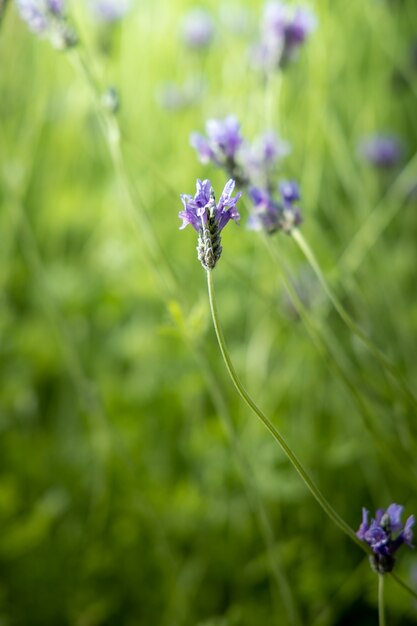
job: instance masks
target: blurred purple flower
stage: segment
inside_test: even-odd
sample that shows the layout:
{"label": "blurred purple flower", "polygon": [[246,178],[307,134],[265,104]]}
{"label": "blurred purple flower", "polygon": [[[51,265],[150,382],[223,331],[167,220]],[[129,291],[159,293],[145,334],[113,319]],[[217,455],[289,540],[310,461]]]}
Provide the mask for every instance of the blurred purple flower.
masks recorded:
{"label": "blurred purple flower", "polygon": [[282,181],[279,186],[280,192],[284,203],[292,204],[300,199],[300,194],[298,185],[293,181]]}
{"label": "blurred purple flower", "polygon": [[198,49],[207,48],[211,43],[214,37],[215,29],[213,20],[209,12],[202,8],[194,8],[187,13],[183,19],[182,26],[182,38],[187,47],[194,49]]}
{"label": "blurred purple flower", "polygon": [[239,149],[243,142],[243,138],[240,131],[240,124],[235,116],[229,116],[222,120],[208,120],[206,123],[206,137],[198,133],[192,133],[190,137],[190,143],[192,147],[196,149],[200,160],[203,163],[211,162],[220,167],[224,167],[226,171],[231,177],[235,178],[238,184],[243,184],[241,169],[237,161],[237,157]]}
{"label": "blurred purple flower", "polygon": [[253,209],[249,218],[247,226],[250,230],[261,231],[263,230],[269,234],[273,234],[280,229],[280,218],[283,207],[273,200],[270,194],[267,190],[254,187],[249,188],[249,195],[253,204]]}
{"label": "blurred purple flower", "polygon": [[38,35],[44,35],[48,29],[51,16],[60,17],[64,17],[64,0],[16,0],[16,5],[23,20],[25,21],[32,32]]}
{"label": "blurred purple flower", "polygon": [[230,220],[239,221],[240,216],[235,205],[241,196],[240,192],[233,198],[232,194],[235,186],[234,180],[230,179],[225,186],[218,202],[216,203],[213,187],[208,179],[202,181],[198,178],[196,186],[196,193],[194,197],[188,194],[182,194],[181,198],[184,208],[178,215],[183,222],[179,229],[183,229],[190,224],[199,234],[197,250],[198,258],[205,269],[210,270],[214,268],[221,255],[222,250],[220,233]]}
{"label": "blurred purple flower", "polygon": [[65,12],[65,0],[16,0],[16,5],[21,17],[27,24],[30,30],[40,37],[48,37],[55,48],[62,49],[67,49],[77,44],[78,40],[75,32],[67,23]]}
{"label": "blurred purple flower", "polygon": [[289,235],[295,227],[301,224],[302,218],[300,210],[295,204],[300,198],[300,194],[298,186],[295,182],[289,181],[280,183],[279,188],[281,199],[280,203],[274,200],[270,191],[266,189],[262,189],[255,187],[249,188],[249,194],[253,204],[253,210],[248,223],[248,227],[253,230],[263,230],[269,234],[272,234],[279,230],[281,230]]}
{"label": "blurred purple flower", "polygon": [[90,0],[90,9],[95,18],[101,22],[112,23],[120,20],[127,14],[131,7],[131,3],[130,0]]}
{"label": "blurred purple flower", "polygon": [[415,518],[412,514],[403,526],[401,519],[403,506],[393,503],[386,510],[378,509],[375,517],[369,524],[369,511],[364,508],[362,510],[362,522],[356,534],[358,538],[368,544],[371,548],[373,552],[371,559],[371,565],[378,573],[382,574],[392,571],[395,563],[395,554],[400,547],[405,544],[413,548],[412,543],[413,533],[412,528],[415,522]]}
{"label": "blurred purple flower", "polygon": [[241,153],[241,158],[245,172],[247,177],[252,183],[259,182],[266,187],[270,186],[270,178],[277,166],[283,158],[289,154],[291,150],[289,143],[281,139],[272,131],[267,131],[251,144],[247,143],[243,145]]}
{"label": "blurred purple flower", "polygon": [[317,18],[309,8],[299,7],[292,9],[282,2],[272,1],[265,5],[263,20],[262,37],[261,42],[252,49],[253,63],[256,67],[262,68],[267,72],[279,67],[283,68],[294,59],[302,45],[317,26]]}
{"label": "blurred purple flower", "polygon": [[387,135],[377,134],[364,138],[359,144],[359,152],[368,162],[377,167],[382,168],[391,168],[398,164],[404,154],[404,147],[399,138],[394,135],[386,134]]}

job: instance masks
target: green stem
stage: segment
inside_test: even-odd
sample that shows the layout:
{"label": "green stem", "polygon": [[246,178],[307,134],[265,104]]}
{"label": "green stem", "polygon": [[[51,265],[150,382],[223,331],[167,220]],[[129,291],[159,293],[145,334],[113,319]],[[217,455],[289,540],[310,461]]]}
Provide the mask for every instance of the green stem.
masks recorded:
{"label": "green stem", "polygon": [[379,622],[379,626],[385,626],[386,622],[385,623],[385,618],[384,595],[384,575],[379,573],[378,578],[378,610]]}
{"label": "green stem", "polygon": [[414,394],[409,388],[407,383],[396,367],[380,349],[375,345],[350,316],[328,284],[317,260],[313,252],[308,243],[298,229],[293,229],[292,236],[313,270],[330,301],[342,320],[351,331],[354,334],[360,339],[370,353],[379,361],[380,365],[388,371],[397,383],[409,400],[417,407],[417,399]]}
{"label": "green stem", "polygon": [[355,533],[350,527],[337,513],[326,499],[307,472],[284,438],[267,417],[256,404],[244,388],[237,375],[231,360],[225,341],[220,323],[217,309],[211,272],[207,271],[208,292],[212,319],[220,350],[224,360],[227,369],[233,383],[240,396],[257,416],[272,435],[279,445],[313,496],[317,501],[323,510],[338,527],[343,532],[363,550],[370,554],[370,549],[361,541],[357,538]]}
{"label": "green stem", "polygon": [[137,190],[132,183],[125,162],[121,146],[121,133],[118,122],[113,113],[104,108],[101,101],[102,90],[94,75],[82,49],[78,47],[69,52],[68,55],[75,69],[88,87],[95,106],[97,115],[103,135],[106,141],[114,170],[125,198],[123,208],[132,224],[135,234],[140,240],[140,248],[146,251],[144,257],[164,292],[168,292],[170,298],[177,293],[178,282],[175,276],[156,235],[144,203]]}
{"label": "green stem", "polygon": [[281,562],[281,554],[275,538],[272,521],[270,519],[252,470],[239,442],[234,424],[225,402],[222,392],[214,375],[200,349],[196,348],[192,341],[188,340],[187,343],[190,347],[206,379],[209,389],[233,451],[239,466],[250,505],[257,519],[259,527],[266,549],[270,571],[281,596],[289,622],[293,626],[301,626],[301,619],[294,599],[292,590]]}
{"label": "green stem", "polygon": [[[403,461],[399,462],[391,444],[386,443],[375,426],[373,416],[365,400],[359,391],[360,387],[351,377],[347,363],[341,365],[339,361],[342,355],[336,357],[328,327],[325,331],[311,317],[293,285],[284,261],[279,258],[275,247],[271,245],[269,236],[264,236],[264,242],[270,254],[280,271],[286,288],[294,306],[321,357],[324,358],[331,372],[338,376],[352,397],[365,426],[381,453],[389,462],[398,476],[414,489],[415,485],[415,477],[414,458],[411,467],[413,476]],[[403,453],[408,454],[405,448]]]}

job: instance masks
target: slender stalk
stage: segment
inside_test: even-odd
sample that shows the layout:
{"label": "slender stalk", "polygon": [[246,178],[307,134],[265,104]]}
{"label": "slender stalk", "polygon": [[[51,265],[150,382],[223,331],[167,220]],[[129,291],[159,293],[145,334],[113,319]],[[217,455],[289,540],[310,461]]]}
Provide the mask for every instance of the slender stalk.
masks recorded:
{"label": "slender stalk", "polygon": [[[351,395],[366,428],[381,453],[389,462],[399,477],[414,489],[416,473],[414,461],[408,465],[404,466],[404,459],[400,462],[391,445],[382,438],[374,424],[374,419],[365,399],[361,394],[357,383],[351,379],[351,375],[347,373],[348,367],[346,363],[342,365],[339,361],[342,355],[336,358],[329,336],[329,330],[324,331],[311,317],[293,285],[285,264],[279,257],[275,248],[271,245],[269,236],[264,236],[264,242],[272,258],[278,267],[292,302],[315,346],[321,356],[325,361],[331,372],[337,375]],[[408,454],[405,448],[403,453]],[[413,473],[410,475],[409,467]]]}
{"label": "slender stalk", "polygon": [[178,290],[178,281],[170,265],[160,244],[142,198],[130,178],[126,165],[121,145],[121,132],[115,115],[106,109],[101,103],[102,90],[91,69],[91,65],[86,58],[85,53],[79,46],[68,53],[69,58],[75,70],[88,87],[92,98],[103,135],[107,144],[114,170],[125,198],[122,206],[132,224],[134,231],[140,242],[140,248],[147,250],[144,256],[161,287],[163,292],[167,292],[170,297],[174,297]]}
{"label": "slender stalk", "polygon": [[259,528],[264,542],[268,559],[269,568],[282,599],[283,606],[287,614],[289,622],[292,626],[301,626],[302,622],[294,599],[292,590],[281,562],[281,556],[274,532],[273,525],[266,508],[248,460],[241,447],[232,418],[229,412],[220,387],[206,359],[198,348],[190,340],[186,341],[190,347],[207,381],[208,386],[231,447],[239,466],[249,502],[257,519]]}
{"label": "slender stalk", "polygon": [[379,626],[385,626],[386,624],[385,618],[384,595],[384,575],[379,573],[378,578],[378,608]]}
{"label": "slender stalk", "polygon": [[298,229],[294,229],[292,233],[292,237],[299,247],[313,270],[330,301],[342,320],[351,331],[354,334],[360,339],[370,353],[379,361],[380,365],[388,371],[397,383],[409,400],[417,407],[417,399],[414,394],[410,389],[404,378],[397,368],[390,360],[368,337],[351,317],[341,303],[329,286],[314,254],[308,243]]}
{"label": "slender stalk", "polygon": [[219,319],[215,297],[212,275],[211,271],[207,271],[208,292],[212,319],[220,350],[224,360],[227,369],[233,383],[240,396],[261,421],[277,442],[311,493],[323,510],[338,527],[343,532],[363,550],[370,554],[370,549],[361,541],[357,538],[355,533],[350,527],[338,514],[333,508],[310,477],[307,471],[289,446],[284,438],[268,418],[256,404],[244,388],[237,375],[231,360],[225,341]]}
{"label": "slender stalk", "polygon": [[[261,421],[277,442],[311,493],[323,510],[328,516],[338,527],[347,536],[368,555],[372,554],[371,548],[359,539],[351,528],[339,515],[333,508],[310,477],[307,471],[289,446],[284,438],[268,418],[256,404],[243,386],[235,370],[228,350],[225,341],[219,318],[214,290],[212,275],[212,271],[207,271],[208,294],[212,318],[215,331],[221,353],[231,379],[239,395]],[[392,577],[404,590],[417,599],[417,593],[397,576],[396,574],[391,572]]]}

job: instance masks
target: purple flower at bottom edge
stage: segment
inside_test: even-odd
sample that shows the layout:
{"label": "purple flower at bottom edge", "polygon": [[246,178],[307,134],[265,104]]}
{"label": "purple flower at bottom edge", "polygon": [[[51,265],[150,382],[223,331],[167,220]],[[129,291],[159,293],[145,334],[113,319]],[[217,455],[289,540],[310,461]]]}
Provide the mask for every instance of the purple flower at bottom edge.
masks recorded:
{"label": "purple flower at bottom edge", "polygon": [[178,215],[183,222],[179,229],[183,229],[190,224],[199,234],[197,250],[198,258],[205,269],[210,270],[214,268],[221,255],[222,250],[220,233],[230,220],[238,222],[240,217],[236,204],[242,194],[238,193],[233,198],[232,194],[236,183],[232,178],[227,182],[217,204],[216,202],[213,188],[209,179],[202,180],[197,179],[195,196],[182,193],[181,198],[184,208]]}
{"label": "purple flower at bottom edge", "polygon": [[386,510],[380,509],[376,512],[375,518],[369,524],[369,513],[364,507],[362,510],[362,522],[356,534],[358,538],[368,544],[371,548],[373,552],[371,559],[371,565],[377,572],[382,574],[392,571],[395,563],[395,554],[400,547],[404,544],[413,547],[412,543],[413,533],[412,529],[416,520],[412,514],[408,519],[403,527],[401,520],[403,506],[393,503]]}

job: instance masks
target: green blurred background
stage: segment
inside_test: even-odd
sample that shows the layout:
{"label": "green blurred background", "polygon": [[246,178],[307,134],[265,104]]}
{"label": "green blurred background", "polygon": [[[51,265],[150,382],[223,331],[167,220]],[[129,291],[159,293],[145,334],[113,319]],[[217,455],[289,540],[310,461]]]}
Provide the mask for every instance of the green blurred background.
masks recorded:
{"label": "green blurred background", "polygon": [[[184,0],[138,0],[123,20],[112,26],[97,25],[81,0],[69,6],[100,90],[114,84],[119,92],[123,163],[112,160],[100,123],[103,111],[69,53],[59,52],[30,33],[10,1],[0,34],[0,626],[189,626],[327,625],[376,624],[376,579],[362,553],[326,518],[268,433],[236,396],[218,351],[209,315],[204,272],[195,258],[196,232],[178,232],[179,193],[194,193],[196,177],[209,177],[220,194],[225,174],[198,162],[189,142],[190,131],[203,130],[206,119],[236,114],[249,140],[271,125],[293,146],[281,174],[301,182],[304,235],[316,253],[324,273],[353,318],[395,364],[412,389],[416,379],[416,194],[410,193],[417,181],[417,9],[415,0],[320,0],[309,4],[318,16],[318,28],[290,68],[266,83],[250,66],[248,48],[256,39],[264,3],[255,1],[205,2],[215,24],[215,39],[206,51],[188,51],[181,38],[182,19],[195,4]],[[335,508],[356,531],[363,506],[373,511],[396,501],[405,505],[407,514],[417,513],[417,428],[414,404],[339,318],[291,237],[279,233],[270,240],[329,347],[317,344],[288,297],[279,266],[273,262],[259,235],[245,229],[247,210],[242,206],[242,226],[229,226],[223,236],[223,256],[214,273],[221,319],[236,368],[248,389],[288,440]],[[357,154],[361,137],[380,131],[396,133],[405,143],[404,158],[395,170],[377,171]],[[416,603],[389,578],[386,585],[388,624],[417,624]],[[185,106],[167,101],[167,83],[192,84],[196,97]],[[416,555],[405,549],[397,571],[414,589],[417,585]]]}

